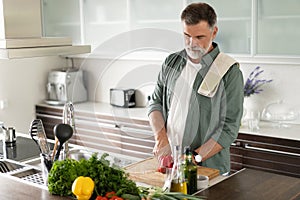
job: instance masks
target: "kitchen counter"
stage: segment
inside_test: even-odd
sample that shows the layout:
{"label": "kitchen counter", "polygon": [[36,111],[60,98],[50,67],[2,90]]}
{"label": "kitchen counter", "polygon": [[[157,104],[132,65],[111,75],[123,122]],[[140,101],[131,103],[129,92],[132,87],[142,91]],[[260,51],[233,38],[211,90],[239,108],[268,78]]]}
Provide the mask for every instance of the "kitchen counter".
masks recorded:
{"label": "kitchen counter", "polygon": [[[104,115],[114,116],[133,119],[138,120],[148,121],[147,108],[143,107],[125,108],[114,107],[107,103],[83,102],[85,103],[78,103],[74,104],[75,112],[85,112]],[[289,127],[285,127],[277,128],[273,123],[264,121],[260,121],[259,125],[260,129],[256,132],[250,131],[248,127],[244,125],[240,127],[240,133],[255,135],[287,139],[295,140],[300,141],[300,134],[299,136],[300,128],[300,124],[289,124]],[[55,106],[44,104],[37,104],[40,106],[56,108],[63,108],[63,106]]]}
{"label": "kitchen counter", "polygon": [[[235,199],[233,200],[257,199],[265,200],[273,199],[271,200],[282,199],[286,200],[289,199],[300,199],[300,179],[281,175],[278,175],[261,171],[245,169],[206,189],[199,191],[195,196],[206,196],[208,200],[216,200],[214,199],[222,200]],[[71,199],[68,197],[63,197],[52,195],[45,189],[23,183],[0,174],[0,195],[2,200],[11,199],[37,199],[50,200]]]}
{"label": "kitchen counter", "polygon": [[71,199],[67,197],[63,197],[52,195],[50,194],[47,189],[39,188],[40,187],[35,187],[31,185],[23,183],[9,177],[0,174],[1,178],[0,179],[0,186],[1,184],[0,191],[0,199],[4,200],[17,199],[34,199],[41,200],[39,199],[48,200],[58,200]]}
{"label": "kitchen counter", "polygon": [[281,127],[275,126],[277,125],[271,122],[261,121],[259,123],[259,130],[257,131],[250,131],[250,129],[246,126],[244,125],[240,127],[240,133],[242,133],[254,135],[272,137],[300,141],[300,133],[299,135],[300,129],[300,125],[298,124],[287,124],[288,127]]}
{"label": "kitchen counter", "polygon": [[292,177],[265,172],[256,170],[248,169],[243,169],[224,180],[213,186],[203,190],[197,193],[196,196],[206,196],[208,200],[229,200],[227,199],[242,200],[248,199],[250,200],[254,199],[267,200],[288,200],[288,199],[292,200],[300,199],[300,179]]}

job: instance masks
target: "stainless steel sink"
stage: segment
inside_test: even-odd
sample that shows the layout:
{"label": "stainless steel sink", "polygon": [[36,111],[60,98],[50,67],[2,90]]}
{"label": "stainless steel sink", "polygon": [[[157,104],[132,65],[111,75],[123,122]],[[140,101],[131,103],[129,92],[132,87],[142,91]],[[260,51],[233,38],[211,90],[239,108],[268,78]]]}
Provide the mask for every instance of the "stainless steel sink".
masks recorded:
{"label": "stainless steel sink", "polygon": [[39,170],[35,169],[31,168],[33,169],[27,169],[23,171],[18,172],[10,175],[14,176],[12,177],[16,177],[28,182],[40,185],[44,185],[44,181],[43,179],[42,172]]}
{"label": "stainless steel sink", "polygon": [[16,161],[8,159],[0,159],[0,163],[1,163],[6,166],[8,170],[2,173],[3,175],[8,176],[24,183],[32,185],[43,188],[47,187],[46,186],[43,179],[42,172],[40,168]]}
{"label": "stainless steel sink", "polygon": [[83,159],[87,160],[90,159],[93,153],[86,150],[80,149],[75,149],[68,151],[71,153],[69,154],[71,159],[74,159],[79,161],[79,160]]}
{"label": "stainless steel sink", "polygon": [[[108,160],[109,160],[111,165],[117,166],[121,168],[122,168],[135,162],[135,161],[124,158],[120,158],[120,156],[116,156],[109,154],[109,156],[105,158]],[[78,160],[78,161],[82,159],[90,159],[94,152],[89,151],[82,149],[72,149],[74,150],[70,150],[70,158],[73,159]],[[98,153],[98,157],[101,157],[102,154],[100,153]]]}
{"label": "stainless steel sink", "polygon": [[[6,170],[1,174],[3,174],[24,183],[36,186],[42,188],[47,189],[47,186],[44,181],[43,176],[41,164],[41,159],[39,157],[23,162],[7,159],[0,159],[2,165],[5,165]],[[110,164],[122,168],[135,162],[137,162],[124,156],[110,154],[105,158],[110,161]],[[74,149],[70,149],[70,158],[77,160],[86,159],[90,159],[94,152],[83,149],[72,148]],[[98,152],[98,157],[100,157],[105,152]]]}
{"label": "stainless steel sink", "polygon": [[1,158],[0,163],[0,173],[10,173],[14,171],[24,167],[25,166],[14,162],[11,162],[7,160],[2,160]]}

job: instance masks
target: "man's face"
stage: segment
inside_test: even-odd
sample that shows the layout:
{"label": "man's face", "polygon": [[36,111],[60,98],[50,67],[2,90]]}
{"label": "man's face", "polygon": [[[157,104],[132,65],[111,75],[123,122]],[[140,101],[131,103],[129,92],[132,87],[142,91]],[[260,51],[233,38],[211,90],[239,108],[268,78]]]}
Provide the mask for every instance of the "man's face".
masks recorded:
{"label": "man's face", "polygon": [[213,49],[212,42],[215,38],[218,30],[216,26],[212,27],[211,29],[206,21],[200,21],[198,24],[194,25],[186,25],[185,21],[183,24],[184,36],[185,44],[185,48],[189,57],[193,63],[199,63],[203,55],[204,55]]}

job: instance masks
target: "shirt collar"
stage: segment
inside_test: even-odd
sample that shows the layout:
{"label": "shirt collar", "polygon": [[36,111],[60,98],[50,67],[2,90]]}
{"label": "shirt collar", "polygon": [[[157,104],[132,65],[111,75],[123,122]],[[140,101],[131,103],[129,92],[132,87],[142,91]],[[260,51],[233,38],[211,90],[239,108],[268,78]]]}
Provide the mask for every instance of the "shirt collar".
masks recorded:
{"label": "shirt collar", "polygon": [[199,63],[201,63],[203,67],[210,66],[213,62],[217,56],[220,52],[219,48],[217,44],[213,42],[212,44],[214,48],[208,53],[202,57],[201,62]]}

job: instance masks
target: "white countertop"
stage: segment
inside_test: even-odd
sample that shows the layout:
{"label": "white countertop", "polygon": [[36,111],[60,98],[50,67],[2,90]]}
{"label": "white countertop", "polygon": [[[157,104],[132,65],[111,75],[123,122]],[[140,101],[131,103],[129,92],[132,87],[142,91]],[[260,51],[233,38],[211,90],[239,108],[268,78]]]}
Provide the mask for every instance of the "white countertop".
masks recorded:
{"label": "white countertop", "polygon": [[[78,112],[83,111],[90,113],[97,114],[122,117],[148,121],[147,110],[147,108],[143,107],[124,108],[112,106],[108,103],[89,102],[85,102],[83,103],[76,103],[74,104],[74,108],[75,112],[78,111]],[[55,108],[59,108],[63,109],[63,106],[55,106],[44,104],[38,104],[45,106]]]}
{"label": "white countertop", "polygon": [[[96,114],[100,114],[114,116],[123,117],[133,119],[143,120],[148,121],[147,108],[143,107],[125,108],[114,107],[107,103],[89,102],[85,102],[83,103],[78,103],[74,104],[75,111],[81,111],[90,112]],[[247,134],[264,136],[295,140],[300,141],[300,124],[289,124],[289,127],[276,127],[273,123],[264,121],[259,121],[259,130],[255,132],[251,131],[246,125],[242,125],[240,129],[240,133],[244,133]],[[63,106],[53,106],[45,104],[39,104],[42,105],[56,108],[59,107],[63,108]]]}
{"label": "white countertop", "polygon": [[272,137],[286,139],[288,139],[300,141],[300,125],[298,124],[288,124],[286,128],[285,126],[279,127],[274,123],[264,121],[260,121],[259,124],[259,130],[257,131],[250,131],[250,130],[246,125],[242,125],[240,129],[240,133],[242,133],[254,135]]}

